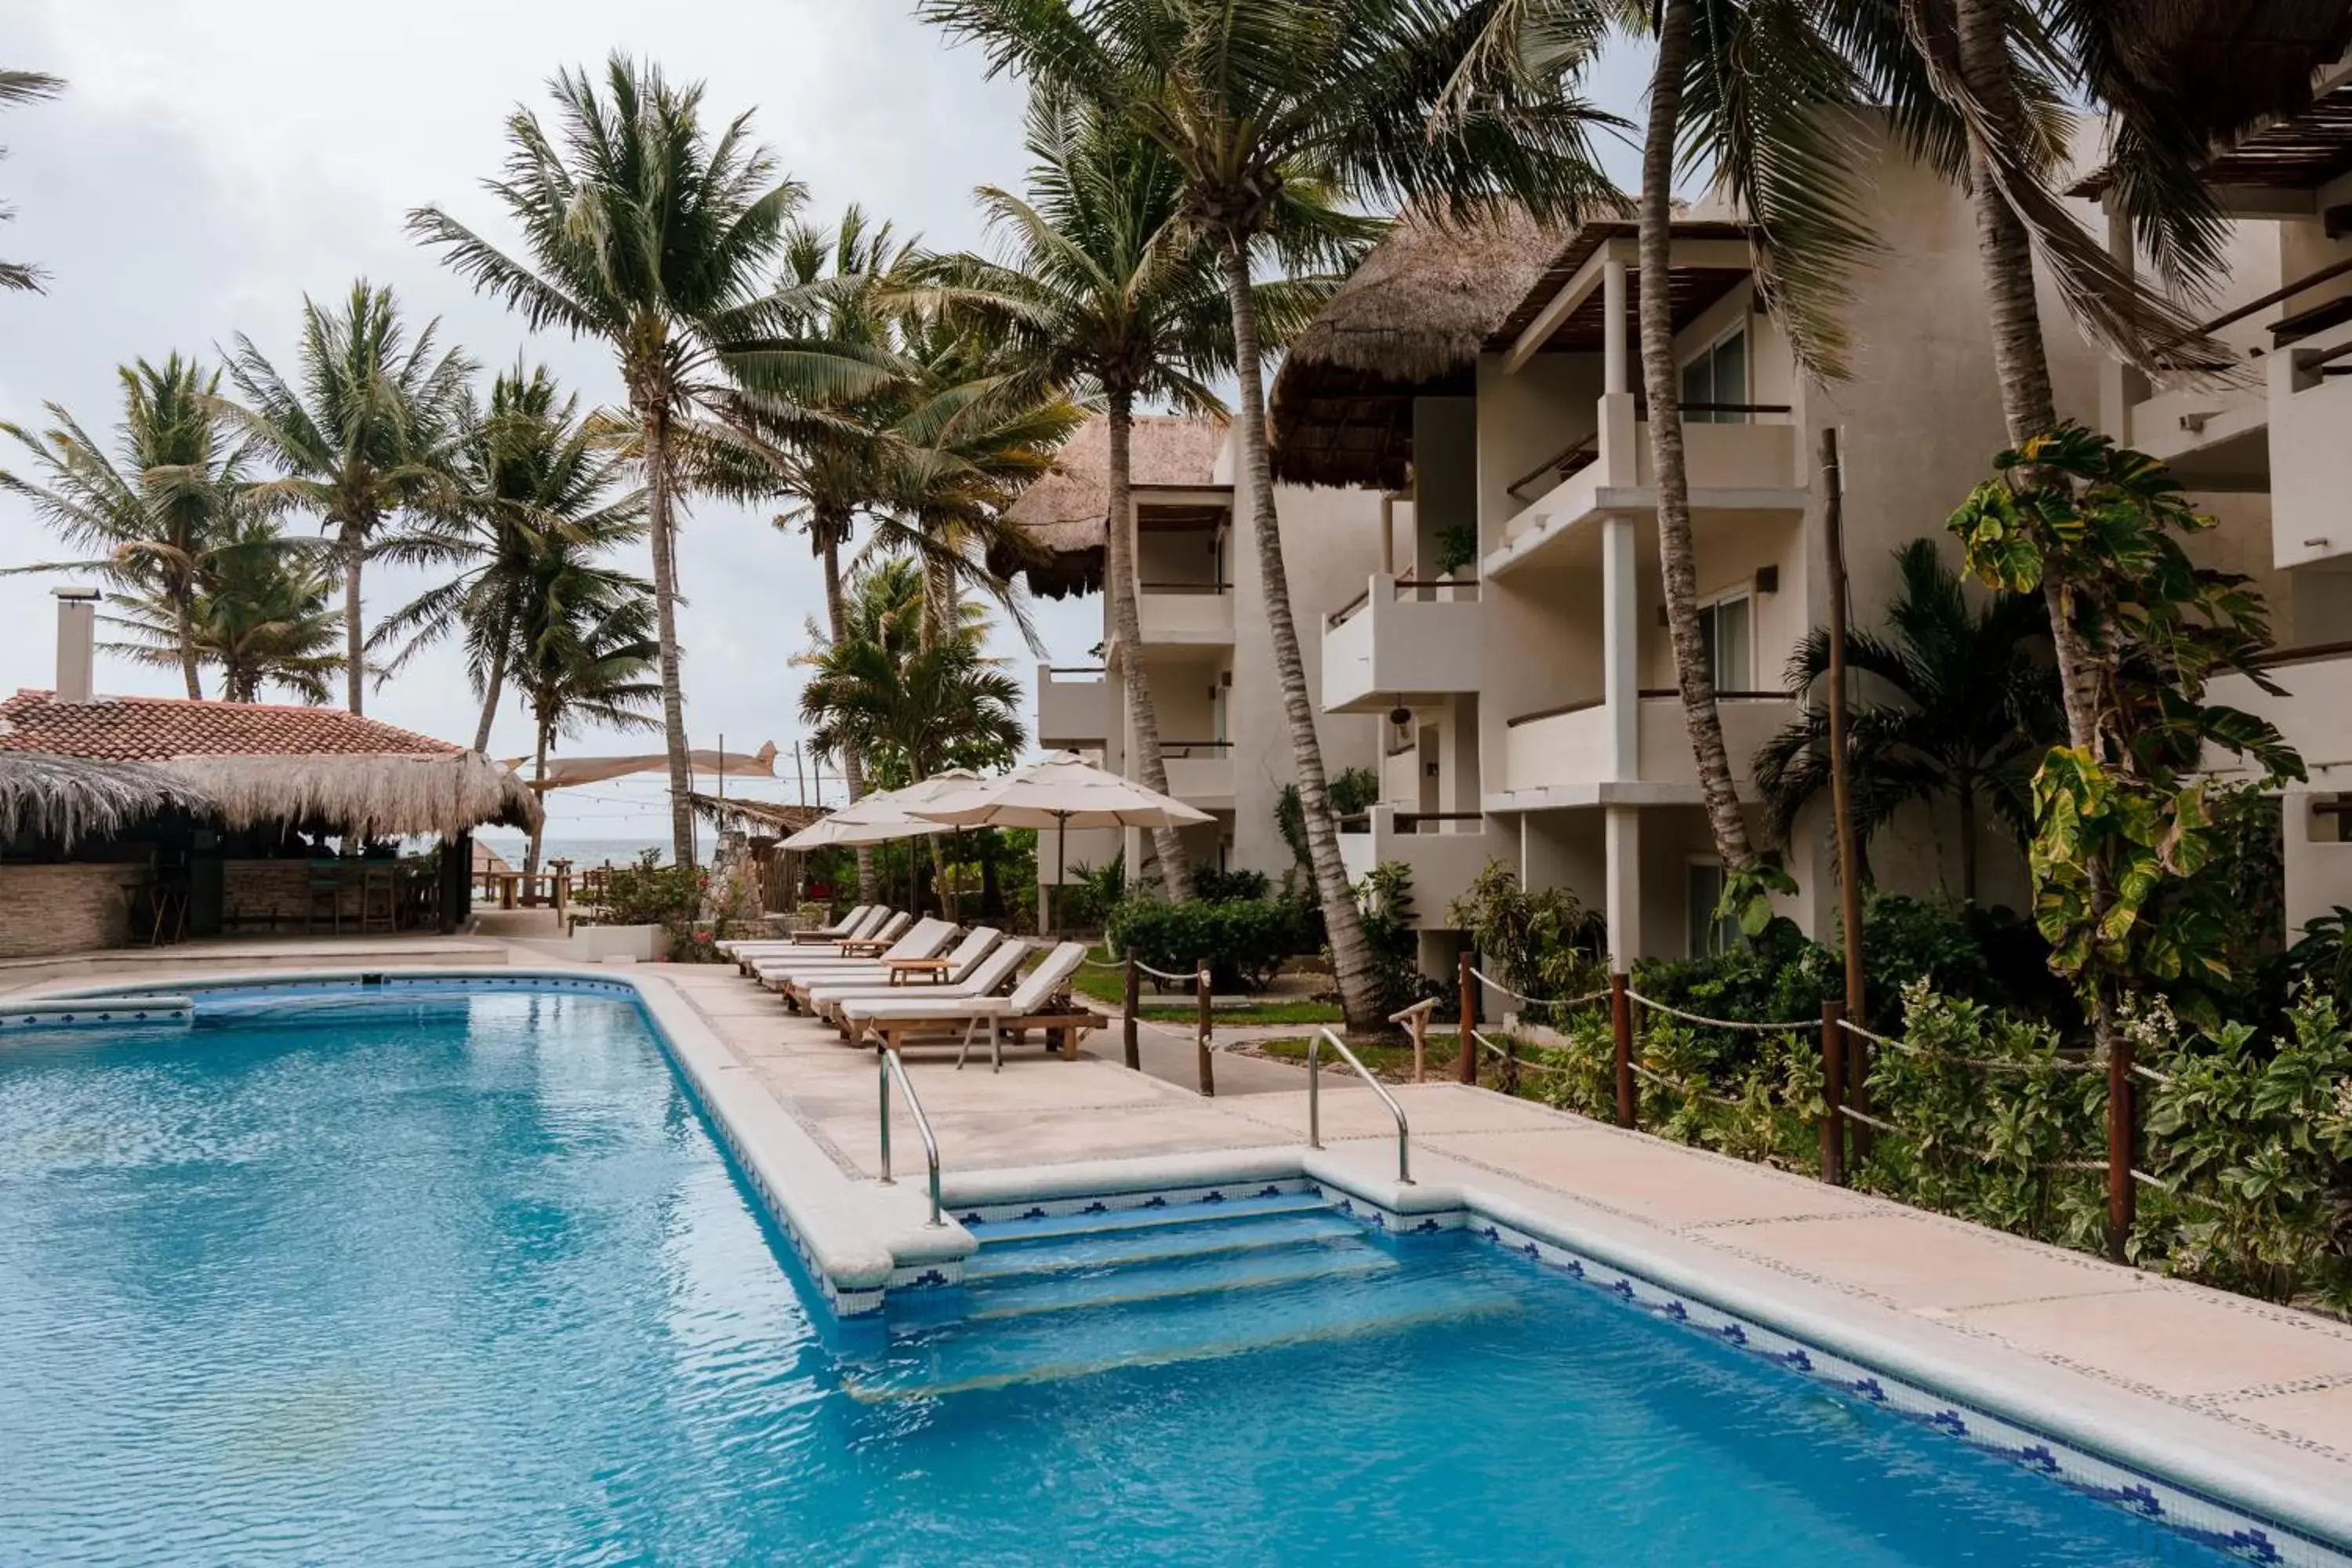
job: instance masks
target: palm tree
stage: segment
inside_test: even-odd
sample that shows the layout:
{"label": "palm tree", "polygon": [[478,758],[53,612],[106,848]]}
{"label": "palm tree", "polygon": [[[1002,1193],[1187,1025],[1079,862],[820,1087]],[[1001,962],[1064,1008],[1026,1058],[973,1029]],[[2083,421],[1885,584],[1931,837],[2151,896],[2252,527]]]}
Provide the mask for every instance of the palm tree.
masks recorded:
{"label": "palm tree", "polygon": [[1286,577],[1271,479],[1262,367],[1266,342],[1253,272],[1269,254],[1295,268],[1345,261],[1380,231],[1341,204],[1414,200],[1450,216],[1465,216],[1496,198],[1515,198],[1546,220],[1615,200],[1587,144],[1595,112],[1549,79],[1517,72],[1459,101],[1455,114],[1432,121],[1452,75],[1502,0],[1330,0],[1316,5],[1272,0],[924,0],[922,14],[984,47],[994,70],[1017,70],[1048,90],[1088,98],[1181,169],[1184,221],[1216,253],[1225,286],[1240,395],[1238,426],[1265,607],[1317,883],[1345,1011],[1351,1027],[1376,1025],[1377,973],[1339,849]]}
{"label": "palm tree", "polygon": [[[978,605],[961,605],[950,627],[927,632],[933,613],[925,572],[913,556],[871,557],[848,609],[846,638],[826,638],[811,626],[813,648],[795,660],[811,670],[803,689],[802,713],[816,749],[838,756],[853,750],[872,761],[879,774],[895,784],[915,782],[951,766],[994,772],[1012,763],[1027,741],[1017,710],[1023,695],[1018,682],[983,651],[989,627],[985,611]],[[932,846],[935,872],[944,878],[945,857],[935,835]]]}
{"label": "palm tree", "polygon": [[[17,69],[0,69],[0,108],[50,98],[63,89],[63,79],[38,72]],[[0,290],[39,291],[44,275],[40,269],[28,264],[0,262]],[[0,223],[14,217],[13,209],[0,204]],[[5,156],[5,149],[0,149],[0,156]]]}
{"label": "palm tree", "polygon": [[124,402],[112,456],[57,404],[45,405],[55,426],[40,435],[1,422],[0,429],[26,448],[47,482],[41,485],[0,470],[0,489],[20,495],[70,545],[104,552],[93,559],[12,568],[16,571],[72,571],[97,574],[122,593],[144,595],[168,609],[176,632],[173,644],[189,698],[203,697],[194,608],[209,552],[233,533],[236,514],[250,501],[245,447],[230,442],[216,408],[219,375],[173,353],[159,367],[142,360],[117,371]]}
{"label": "palm tree", "polygon": [[520,362],[493,383],[487,414],[470,417],[468,434],[455,456],[459,491],[442,523],[402,542],[400,553],[458,574],[429,588],[375,628],[370,647],[400,645],[379,670],[379,680],[399,669],[415,653],[455,631],[463,637],[468,678],[482,704],[474,749],[487,752],[519,623],[551,555],[590,557],[637,542],[646,532],[642,491],[614,492],[629,465],[579,411],[578,395],[565,396],[544,366],[527,371]]}
{"label": "palm tree", "polygon": [[255,702],[274,687],[310,705],[331,701],[333,678],[343,667],[342,612],[334,604],[337,574],[317,552],[284,536],[275,520],[255,508],[243,508],[227,522],[228,532],[206,552],[185,620],[181,603],[160,591],[136,590],[117,599],[107,621],[124,634],[124,640],[105,645],[109,650],[152,666],[178,665],[191,641],[202,664],[221,669],[223,697],[232,702]]}
{"label": "palm tree", "polygon": [[[508,659],[513,680],[531,714],[534,731],[533,786],[543,794],[548,755],[557,739],[590,728],[635,731],[656,728],[662,691],[656,675],[659,660],[651,584],[597,565],[572,552],[558,551],[541,560],[536,591],[526,597]],[[544,827],[532,831],[524,870],[538,871]]]}
{"label": "palm tree", "polygon": [[[1962,896],[1973,903],[1979,895],[1979,805],[1988,805],[2021,845],[2032,834],[2031,776],[2062,724],[2052,670],[2040,653],[2048,638],[2047,609],[2037,596],[2000,591],[1980,606],[1970,604],[1958,575],[1944,564],[1934,542],[1922,538],[1895,552],[1899,588],[1885,610],[1886,635],[1848,632],[1845,665],[1884,685],[1890,700],[1858,703],[1848,710],[1850,776],[1855,829],[1864,845],[1907,803],[1950,799],[1958,808]],[[1774,836],[1786,842],[1804,807],[1829,789],[1827,711],[1817,700],[1766,743],[1755,757],[1755,773]],[[1787,665],[1787,684],[1794,695],[1809,692],[1829,674],[1829,633],[1817,626],[1801,643]]]}
{"label": "palm tree", "polygon": [[[1141,639],[1130,534],[1132,421],[1139,401],[1160,402],[1189,414],[1223,414],[1223,405],[1205,379],[1232,364],[1230,320],[1214,252],[1199,242],[1182,217],[1182,173],[1164,153],[1087,100],[1041,89],[1031,97],[1026,142],[1033,162],[1026,197],[990,185],[979,193],[992,226],[1008,243],[1002,262],[970,255],[941,258],[936,275],[966,305],[1000,316],[1010,326],[1010,349],[1045,380],[1100,397],[1108,426],[1108,585],[1113,626],[1105,661],[1124,690],[1140,780],[1163,795],[1169,790],[1149,672],[1133,655]],[[1153,835],[1163,883],[1173,896],[1191,885],[1190,859],[1179,831],[1163,827]]]}
{"label": "palm tree", "polygon": [[362,584],[365,563],[394,542],[387,531],[446,503],[452,488],[448,470],[474,365],[460,350],[437,351],[437,319],[412,336],[402,322],[393,290],[356,280],[340,311],[328,310],[305,297],[297,374],[290,382],[241,333],[230,367],[243,404],[234,410],[253,437],[287,471],[265,488],[317,514],[335,542],[344,577],[346,707],[354,714],[362,712],[366,669]]}
{"label": "palm tree", "polygon": [[514,258],[436,206],[412,212],[408,227],[462,275],[517,310],[532,330],[554,326],[611,344],[622,378],[646,494],[676,863],[694,864],[695,833],[677,627],[676,536],[696,428],[738,387],[774,407],[798,397],[848,395],[881,377],[848,358],[775,338],[781,310],[764,286],[804,188],[777,175],[772,155],[751,142],[747,114],[709,136],[701,123],[701,86],[673,87],[656,67],[612,56],[601,91],[584,71],[561,71],[551,84],[562,124],[559,142],[527,109],[510,115],[506,176],[487,185],[520,229],[530,262]]}

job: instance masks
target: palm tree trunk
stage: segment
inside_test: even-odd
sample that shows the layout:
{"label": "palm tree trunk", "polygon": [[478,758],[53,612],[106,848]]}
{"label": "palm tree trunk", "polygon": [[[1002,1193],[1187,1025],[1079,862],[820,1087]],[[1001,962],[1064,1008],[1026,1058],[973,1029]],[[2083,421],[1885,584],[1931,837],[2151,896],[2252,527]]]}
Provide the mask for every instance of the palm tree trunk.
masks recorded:
{"label": "palm tree trunk", "polygon": [[1727,877],[1750,868],[1755,858],[1733,780],[1699,619],[1686,463],[1675,352],[1671,282],[1672,187],[1685,76],[1698,0],[1668,0],[1662,17],[1643,156],[1639,228],[1640,339],[1667,615],[1681,699],[1712,837]]}
{"label": "palm tree trunk", "polygon": [[[2030,238],[2023,224],[2000,194],[1980,146],[1972,158],[1970,191],[2008,436],[2012,447],[2050,430],[2058,423],[2038,308]],[[1963,79],[1997,135],[2021,135],[2022,112],[2011,77],[2008,38],[2012,0],[1958,0],[1956,28]],[[2069,611],[2066,584],[2056,576],[2045,576],[2043,590],[2050,607],[2053,644],[2071,746],[2096,748],[2098,683],[2096,661]]]}
{"label": "palm tree trunk", "polygon": [[181,661],[187,696],[193,700],[203,700],[200,673],[200,665],[194,630],[192,584],[184,579],[176,584],[173,596],[176,614]]}
{"label": "palm tree trunk", "polygon": [[696,862],[691,769],[684,720],[676,613],[673,499],[666,416],[657,407],[639,408],[645,449],[665,734],[668,766],[675,864],[690,868]]}
{"label": "palm tree trunk", "polygon": [[486,682],[486,696],[478,726],[474,747],[475,752],[486,753],[489,747],[494,719],[501,696],[507,657],[506,647],[501,644],[494,654],[493,662]]}
{"label": "palm tree trunk", "polygon": [[[2014,447],[2058,424],[2038,310],[2031,245],[2022,222],[2004,199],[1990,172],[1986,149],[1973,149],[1970,189],[2008,436]],[[1984,113],[1988,132],[2012,142],[2022,134],[2023,111],[2015,89],[2008,45],[2014,0],[1957,0],[1956,30],[1963,82]],[[2059,574],[2044,570],[2043,587],[2071,746],[2100,758],[2100,662],[2072,614],[2071,588]],[[2095,1039],[2108,1063],[2116,1100],[2109,1110],[2127,1113],[2131,1042],[2117,1025],[2112,979],[2095,966],[2085,971],[2084,991]],[[2112,1259],[2123,1261],[2131,1218],[2132,1192],[2127,1181],[2119,1194],[2111,1194],[2106,1250]],[[2103,924],[2113,903],[2096,858],[2086,862],[2088,917],[2094,930]]]}
{"label": "palm tree trunk", "polygon": [[364,542],[367,531],[364,525],[355,521],[343,523],[339,540],[344,555],[345,590],[347,710],[356,716],[363,712],[364,663],[364,636],[362,600]]}
{"label": "palm tree trunk", "polygon": [[[543,721],[536,724],[533,778],[535,797],[543,805],[545,798],[544,784],[547,774],[547,756],[550,740],[548,726]],[[533,827],[528,841],[524,871],[534,875],[539,869],[542,846],[543,814],[541,824]]]}
{"label": "palm tree trunk", "polygon": [[1963,785],[1957,793],[1961,819],[1959,830],[1963,900],[1973,906],[1978,900],[1978,833],[1976,792],[1972,785]]}
{"label": "palm tree trunk", "polygon": [[[1107,576],[1110,584],[1113,626],[1106,663],[1124,690],[1139,782],[1162,795],[1170,793],[1149,677],[1139,656],[1141,641],[1133,552],[1131,485],[1132,394],[1122,389],[1111,392],[1108,402]],[[1171,900],[1189,897],[1192,873],[1179,828],[1154,828],[1153,838],[1164,889]]]}
{"label": "palm tree trunk", "polygon": [[[847,640],[847,614],[839,562],[840,544],[846,533],[846,521],[825,516],[815,520],[832,646],[841,647]],[[880,898],[875,851],[870,846],[858,846],[856,852],[861,901],[871,904]],[[866,795],[861,759],[853,746],[843,744],[840,758],[848,801],[854,804]]]}
{"label": "palm tree trunk", "polygon": [[955,597],[952,568],[935,552],[945,547],[947,534],[940,520],[928,515],[918,518],[921,536],[935,548],[926,551],[921,557],[923,589],[923,610],[918,647],[929,653],[947,635],[953,623]]}
{"label": "palm tree trunk", "polygon": [[1287,592],[1286,574],[1273,488],[1259,346],[1245,237],[1228,236],[1223,258],[1236,353],[1242,442],[1262,584],[1262,595],[1292,748],[1309,855],[1346,1021],[1351,1030],[1371,1030],[1380,1023],[1374,963],[1339,849],[1302,656]]}

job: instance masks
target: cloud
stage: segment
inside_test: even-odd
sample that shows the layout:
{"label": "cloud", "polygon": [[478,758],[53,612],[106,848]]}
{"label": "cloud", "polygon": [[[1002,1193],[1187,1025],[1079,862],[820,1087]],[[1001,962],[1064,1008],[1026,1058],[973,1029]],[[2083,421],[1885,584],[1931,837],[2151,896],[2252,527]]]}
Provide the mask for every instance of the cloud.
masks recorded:
{"label": "cloud", "polygon": [[[527,341],[514,320],[406,240],[401,223],[411,206],[436,201],[496,234],[500,217],[479,185],[504,156],[504,120],[519,101],[544,110],[544,81],[559,66],[597,66],[612,49],[652,55],[677,79],[704,79],[713,119],[755,110],[754,129],[825,218],[854,200],[944,247],[979,243],[971,187],[1018,174],[1020,95],[892,5],[795,0],[656,9],[599,1],[405,0],[395,8],[271,0],[202,5],[173,0],[19,0],[0,16],[0,61],[68,77],[66,96],[0,116],[0,189],[21,211],[0,253],[41,262],[52,275],[47,295],[0,297],[0,418],[38,425],[43,402],[58,401],[94,430],[110,428],[118,405],[115,366],[177,350],[207,353],[242,331],[284,364],[303,295],[335,296],[361,274],[394,286],[413,321],[438,315],[445,333],[493,370],[525,352],[602,401],[620,392],[604,351],[559,337]],[[809,548],[743,510],[706,503],[694,508],[680,543],[689,720],[697,743],[779,742],[789,762],[801,682],[788,662],[822,596]],[[442,649],[415,661],[369,703],[376,716],[446,738],[470,737],[477,718],[456,658]],[[0,690],[50,683],[54,647],[48,580],[0,576]],[[557,831],[666,837],[661,781],[649,777],[556,798]],[[42,559],[55,548],[19,502],[0,500],[0,566]],[[1089,605],[1047,605],[1041,616],[1060,658],[1076,658],[1099,635]],[[170,694],[173,677],[105,660],[102,689]],[[419,589],[419,574],[385,570],[371,577],[368,604],[379,615]],[[499,720],[493,746],[509,756],[528,750],[528,724],[511,710]],[[648,749],[646,738],[587,735],[567,744],[574,752]],[[1003,649],[1026,675],[1029,656],[1013,641]]]}

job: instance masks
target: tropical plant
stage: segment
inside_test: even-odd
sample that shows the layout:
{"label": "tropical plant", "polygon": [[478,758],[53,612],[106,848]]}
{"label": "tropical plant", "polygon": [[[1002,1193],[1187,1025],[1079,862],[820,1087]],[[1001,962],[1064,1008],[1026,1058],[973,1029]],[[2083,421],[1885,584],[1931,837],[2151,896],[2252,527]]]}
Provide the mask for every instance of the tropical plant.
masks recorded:
{"label": "tropical plant", "polygon": [[1286,577],[1272,480],[1262,365],[1267,342],[1254,272],[1271,255],[1295,271],[1344,263],[1379,232],[1345,204],[1410,200],[1458,217],[1507,196],[1549,219],[1615,200],[1587,144],[1595,112],[1550,79],[1514,76],[1462,100],[1442,123],[1430,121],[1454,70],[1494,8],[1494,0],[1457,5],[1414,0],[926,0],[922,14],[985,48],[993,69],[1017,71],[1049,91],[1089,98],[1178,165],[1184,219],[1216,254],[1224,278],[1238,383],[1242,487],[1249,499],[1265,607],[1303,806],[1306,834],[1345,1013],[1353,1028],[1377,1023],[1373,965],[1340,850]]}
{"label": "tropical plant", "polygon": [[1279,900],[1238,900],[1213,903],[1189,900],[1171,900],[1131,896],[1112,910],[1105,926],[1105,946],[1114,953],[1132,950],[1140,963],[1159,970],[1189,975],[1203,965],[1211,971],[1213,989],[1262,991],[1298,946],[1301,938],[1295,907]]}
{"label": "tropical plant", "polygon": [[[19,69],[0,69],[0,108],[51,98],[64,88],[63,79],[43,73]],[[27,264],[0,262],[0,290],[39,291],[44,275],[38,268]],[[13,219],[14,209],[0,204],[0,223]],[[0,149],[0,156],[5,156],[5,149]]]}
{"label": "tropical plant", "polygon": [[317,515],[334,543],[344,578],[345,675],[349,711],[362,711],[366,670],[362,584],[366,563],[400,546],[402,526],[413,528],[452,498],[451,465],[474,365],[461,351],[436,352],[437,319],[410,337],[390,287],[356,280],[340,311],[305,299],[296,376],[289,381],[241,333],[230,367],[242,403],[230,406],[257,444],[287,471],[261,488]]}
{"label": "tropical plant", "polygon": [[[2228,885],[2214,862],[2225,838],[2219,819],[2242,809],[2252,787],[2220,787],[2198,773],[2206,747],[2248,758],[2265,784],[2304,776],[2303,763],[2267,721],[2204,700],[2207,682],[2215,672],[2242,671],[2266,691],[2278,689],[2256,663],[2269,638],[2264,605],[2240,576],[2194,566],[2179,538],[2213,525],[2190,509],[2163,465],[2074,425],[2063,425],[1997,458],[1998,476],[1979,486],[1950,520],[1972,571],[1990,586],[2021,594],[2065,584],[2053,615],[2074,630],[2074,679],[2088,689],[2068,690],[2070,744],[2051,749],[2033,781],[2035,835],[2030,857],[2038,925],[2053,948],[2053,965],[2078,985],[2100,1047],[2127,1069],[2131,1045],[2117,1021],[2126,994],[2163,986],[2200,1025],[2218,1026],[2205,987],[2235,980],[2228,957]],[[2121,1252],[2131,1221],[2121,1209],[2110,1217],[2110,1247]]]}
{"label": "tropical plant", "polygon": [[394,649],[378,668],[379,682],[399,669],[419,650],[455,632],[462,638],[468,679],[482,704],[474,749],[486,752],[520,626],[531,612],[533,598],[568,565],[578,565],[642,537],[646,528],[642,491],[615,492],[628,465],[604,442],[592,419],[579,416],[577,395],[565,396],[544,366],[526,371],[520,362],[494,382],[486,413],[467,410],[467,433],[453,455],[457,490],[441,518],[403,544],[404,552],[457,574],[440,580],[376,627],[370,647]]}
{"label": "tropical plant", "polygon": [[1449,924],[1467,933],[1475,952],[1510,985],[1529,994],[1563,1000],[1589,993],[1603,983],[1605,921],[1599,911],[1585,909],[1566,887],[1526,889],[1516,874],[1490,860],[1462,895],[1450,901],[1447,915]]}
{"label": "tropical plant", "polygon": [[[1378,773],[1369,767],[1356,766],[1342,770],[1330,778],[1328,795],[1336,818],[1342,821],[1360,815],[1379,802],[1381,787]],[[1297,784],[1286,784],[1277,795],[1275,809],[1276,829],[1292,853],[1296,867],[1311,874],[1312,866],[1303,804]]]}
{"label": "tropical plant", "polygon": [[[589,728],[633,731],[656,728],[660,688],[655,677],[660,650],[653,637],[654,614],[649,584],[558,549],[539,557],[530,593],[520,597],[519,617],[511,624],[508,665],[513,683],[530,712],[534,729],[534,788],[544,789],[547,756],[556,740]],[[542,829],[533,830],[524,869],[538,870]]]}
{"label": "tropical plant", "polygon": [[[2022,845],[2032,833],[2030,782],[2034,766],[2061,731],[2054,686],[2040,649],[2047,636],[2046,607],[2035,595],[1997,592],[1982,607],[1969,604],[1958,576],[1942,563],[1933,542],[1922,539],[1895,551],[1898,586],[1885,611],[1886,635],[1848,631],[1844,657],[1847,668],[1874,679],[1888,698],[1849,704],[1847,718],[1852,812],[1865,878],[1869,839],[1906,804],[1950,799],[1958,807],[1961,897],[1972,902],[1979,897],[1979,806],[1988,806]],[[1787,842],[1804,806],[1829,791],[1829,723],[1825,704],[1816,699],[1758,752],[1753,767],[1773,835]],[[1785,676],[1790,691],[1801,697],[1828,677],[1830,633],[1816,626],[1792,653]]]}
{"label": "tropical plant", "polygon": [[693,865],[696,847],[677,624],[676,533],[699,429],[739,390],[780,413],[808,400],[838,397],[887,376],[852,358],[776,335],[783,315],[767,283],[803,187],[778,177],[772,154],[751,142],[747,114],[708,134],[701,121],[701,86],[673,87],[657,68],[612,56],[600,90],[585,71],[561,71],[551,85],[560,117],[560,142],[526,109],[509,116],[506,176],[487,184],[520,230],[530,262],[513,257],[434,205],[412,212],[408,227],[463,276],[518,310],[533,330],[555,326],[613,347],[625,393],[632,446],[646,492],[675,855],[680,866]]}
{"label": "tropical plant", "polygon": [[[1005,241],[1002,260],[966,256],[943,258],[933,269],[960,302],[1003,318],[1010,326],[1009,356],[1047,382],[1099,396],[1108,426],[1107,587],[1112,623],[1104,660],[1125,694],[1136,767],[1146,786],[1166,795],[1168,783],[1148,668],[1132,655],[1141,639],[1130,531],[1132,424],[1139,399],[1202,415],[1223,413],[1223,404],[1204,378],[1231,365],[1230,320],[1215,256],[1182,220],[1182,172],[1163,150],[1090,100],[1040,86],[1031,97],[1026,139],[1032,163],[1026,195],[987,185],[979,193],[992,229]],[[1178,828],[1153,831],[1161,880],[1172,893],[1190,884],[1192,868]]]}
{"label": "tropical plant", "polygon": [[72,571],[97,574],[120,592],[143,596],[163,608],[175,630],[173,644],[189,698],[203,697],[194,608],[211,551],[237,533],[239,515],[252,510],[245,449],[229,439],[215,401],[220,375],[173,353],[159,367],[142,360],[117,371],[124,402],[112,456],[57,404],[44,405],[55,426],[38,435],[16,425],[0,424],[0,429],[26,448],[47,483],[39,484],[0,470],[0,488],[29,500],[37,514],[71,545],[104,552],[93,559],[14,568],[18,571]]}
{"label": "tropical plant", "polygon": [[116,597],[106,619],[125,639],[102,646],[148,666],[182,668],[191,647],[199,665],[220,669],[222,696],[231,702],[254,702],[274,689],[311,705],[331,700],[333,677],[343,669],[342,611],[335,606],[337,575],[318,552],[283,536],[275,520],[248,507],[231,516],[227,537],[215,539],[204,552],[194,591],[184,605],[169,592],[135,588]]}
{"label": "tropical plant", "polygon": [[896,785],[912,783],[950,767],[1000,771],[1016,757],[1027,739],[1018,713],[1020,684],[985,653],[986,613],[973,605],[955,631],[924,647],[925,595],[922,570],[906,557],[884,557],[865,574],[849,616],[848,637],[837,643],[827,639],[797,660],[811,671],[803,690],[802,708],[814,747],[832,755],[854,746]]}
{"label": "tropical plant", "polygon": [[1401,861],[1384,861],[1376,865],[1354,888],[1368,942],[1375,956],[1379,1005],[1385,1017],[1420,999],[1425,990],[1418,962],[1419,941],[1414,922],[1411,867]]}

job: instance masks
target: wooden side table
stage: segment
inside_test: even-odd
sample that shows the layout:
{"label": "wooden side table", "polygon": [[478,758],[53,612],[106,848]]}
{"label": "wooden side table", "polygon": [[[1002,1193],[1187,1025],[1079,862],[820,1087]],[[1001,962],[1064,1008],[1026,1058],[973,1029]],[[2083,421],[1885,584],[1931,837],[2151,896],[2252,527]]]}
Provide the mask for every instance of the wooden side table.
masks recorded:
{"label": "wooden side table", "polygon": [[950,961],[944,957],[894,959],[885,961],[890,985],[945,983],[950,967]]}
{"label": "wooden side table", "polygon": [[895,942],[877,939],[847,940],[839,943],[839,954],[845,958],[877,958],[886,953]]}

